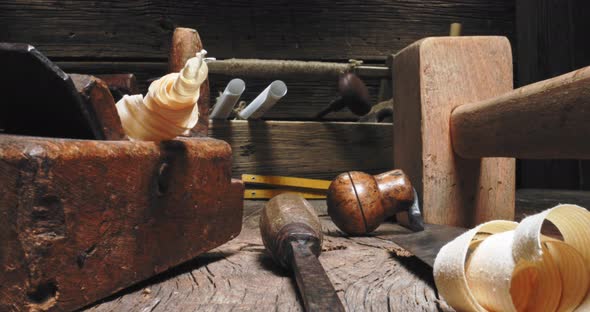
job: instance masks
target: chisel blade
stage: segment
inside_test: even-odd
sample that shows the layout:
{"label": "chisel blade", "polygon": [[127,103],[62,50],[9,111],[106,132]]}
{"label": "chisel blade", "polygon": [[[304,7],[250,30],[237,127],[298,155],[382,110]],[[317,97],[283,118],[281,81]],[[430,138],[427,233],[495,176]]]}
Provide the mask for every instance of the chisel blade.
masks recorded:
{"label": "chisel blade", "polygon": [[443,225],[429,224],[424,224],[424,231],[414,232],[409,230],[394,234],[388,235],[384,238],[391,241],[410,252],[425,263],[432,267],[438,253],[443,246],[455,238],[467,231],[467,229],[463,228]]}
{"label": "chisel blade", "polygon": [[292,242],[292,257],[293,268],[300,293],[304,302],[304,305],[307,312],[331,311],[338,312],[344,312],[345,310],[333,286],[318,259],[309,249],[305,243],[297,242]]}

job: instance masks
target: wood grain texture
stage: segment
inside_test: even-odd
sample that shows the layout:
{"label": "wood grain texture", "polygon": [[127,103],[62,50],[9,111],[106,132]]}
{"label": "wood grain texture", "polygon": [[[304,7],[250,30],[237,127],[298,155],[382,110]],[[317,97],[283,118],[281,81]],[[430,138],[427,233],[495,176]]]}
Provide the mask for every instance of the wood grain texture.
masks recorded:
{"label": "wood grain texture", "polygon": [[120,99],[126,94],[136,94],[140,93],[136,78],[134,74],[128,73],[121,74],[109,74],[96,76],[107,84],[110,91],[116,103]]}
{"label": "wood grain texture", "polygon": [[87,109],[91,112],[90,116],[94,119],[102,136],[105,140],[126,140],[127,138],[122,126],[121,121],[117,112],[114,99],[107,84],[99,78],[93,76],[87,75],[69,74],[76,88],[87,105]]}
{"label": "wood grain texture", "polygon": [[373,176],[362,172],[354,171],[345,172],[337,176],[330,185],[327,195],[328,212],[332,220],[341,231],[353,235],[365,235],[376,229],[385,219],[403,211],[407,212],[414,201],[413,187],[407,176],[400,170],[392,170]]}
{"label": "wood grain texture", "polygon": [[395,56],[393,68],[395,73],[405,79],[394,79],[394,167],[405,171],[423,199],[425,223],[445,224],[468,227],[493,219],[512,219],[514,215],[514,181],[515,159],[487,158],[469,160],[456,157],[451,146],[449,123],[451,112],[455,107],[502,94],[512,89],[512,62],[510,46],[505,37],[433,37],[416,42]]}
{"label": "wood grain texture", "polygon": [[198,33],[195,29],[182,27],[176,27],[172,36],[170,49],[168,59],[168,72],[178,72],[183,69],[188,59],[196,56],[196,53],[200,52],[203,47],[202,42]]}
{"label": "wood grain texture", "polygon": [[[586,17],[590,9],[590,2],[583,0],[516,0],[515,5],[517,17],[515,21],[516,30],[516,49],[518,60],[516,74],[516,81],[518,86],[522,86],[557,76],[582,67],[590,65],[590,43],[587,39],[589,34],[590,20]],[[527,159],[519,161],[519,172],[518,183],[519,187],[536,188],[569,189],[590,189],[590,162],[566,159],[532,160]]]}
{"label": "wood grain texture", "polygon": [[516,191],[516,212],[515,220],[519,221],[526,217],[561,204],[573,204],[581,206],[581,207],[590,208],[590,191],[568,190],[542,189],[520,189]]}
{"label": "wood grain texture", "polygon": [[450,22],[462,21],[465,35],[501,34],[510,36],[513,31],[514,1],[504,0],[496,1],[474,0],[449,1],[431,0],[392,1],[388,0],[352,1],[261,1],[254,4],[248,0],[207,2],[186,0],[171,2],[163,0],[57,2],[42,0],[26,2],[13,0],[0,2],[0,41],[26,42],[34,45],[51,57],[86,58],[114,58],[165,59],[168,53],[172,31],[179,26],[197,29],[210,54],[220,58],[331,59],[346,60],[350,58],[380,59],[425,36],[447,35]]}
{"label": "wood grain texture", "polygon": [[243,185],[239,182],[230,183],[231,153],[228,145],[222,141],[205,138],[168,141],[160,143],[144,142],[46,139],[0,135],[0,210],[0,286],[0,311],[48,310],[53,311],[74,310],[181,263],[222,244],[237,235],[241,228]]}
{"label": "wood grain texture", "polygon": [[[212,251],[202,255],[179,268],[130,289],[86,310],[93,312],[122,311],[149,311],[153,312],[180,311],[303,311],[302,302],[298,295],[294,278],[277,265],[265,251],[258,229],[259,214],[266,201],[246,201],[243,230],[237,238]],[[376,237],[345,237],[326,216],[325,201],[309,201],[318,208],[324,232],[323,250],[319,258],[347,311],[453,311],[445,302],[437,297],[430,269],[416,258],[398,256],[403,250],[393,243]],[[386,235],[400,229],[396,225],[388,223],[381,226],[377,232]]]}
{"label": "wood grain texture", "polygon": [[[265,113],[263,119],[288,120],[310,120],[338,96],[338,79],[320,79],[302,80],[284,76],[279,78],[286,83],[289,89],[287,95],[278,102],[272,109]],[[68,73],[79,73],[95,75],[118,73],[134,73],[137,77],[138,86],[142,94],[146,93],[149,82],[167,73],[167,63],[158,62],[57,62],[58,66]],[[271,80],[258,78],[240,77],[246,81],[246,89],[240,100],[250,102],[262,91],[267,87]],[[234,76],[215,75],[210,74],[209,78],[210,88],[210,97],[209,106],[212,107],[220,93],[224,90],[227,84]],[[331,113],[324,118],[328,120],[356,120],[358,117],[351,113],[347,108],[342,111]],[[379,86],[379,79],[365,79],[364,81],[368,87],[371,103],[376,103]]]}
{"label": "wood grain texture", "polygon": [[590,118],[590,66],[556,77],[525,86],[497,97],[459,106],[453,112],[451,118],[451,133],[454,150],[460,157],[470,158],[493,157],[510,157],[530,159],[553,159],[557,158],[590,159],[590,126],[588,122]]}
{"label": "wood grain texture", "polygon": [[[244,224],[242,233],[234,240],[181,266],[122,292],[86,310],[91,312],[132,311],[150,311],[154,312],[177,311],[245,311],[249,310],[302,311],[301,301],[296,294],[296,284],[286,271],[281,270],[265,252],[258,230],[259,212],[267,201],[244,201]],[[397,226],[386,222],[377,230],[378,236],[364,237],[345,237],[327,217],[326,200],[308,200],[320,216],[324,230],[324,248],[319,258],[349,311],[453,311],[444,302],[433,297],[431,272],[415,258],[403,258],[410,254],[390,241],[382,239],[396,233]],[[516,192],[516,215],[518,220],[551,207],[556,203],[574,203],[590,207],[590,192],[539,190],[522,189]]]}
{"label": "wood grain texture", "polygon": [[277,121],[224,121],[220,122],[211,120],[208,136],[226,141],[231,145],[233,153],[233,176],[238,177],[242,174],[257,174],[331,179],[343,172],[351,170],[359,170],[377,174],[392,168],[391,124],[372,124],[341,122],[299,122]]}
{"label": "wood grain texture", "polygon": [[259,222],[260,231],[260,235],[265,246],[276,263],[281,265],[283,268],[296,270],[292,257],[293,249],[289,242],[302,241],[316,256],[320,255],[323,236],[321,223],[316,212],[309,202],[298,195],[290,193],[286,193],[274,197],[267,202],[264,209],[262,210]]}

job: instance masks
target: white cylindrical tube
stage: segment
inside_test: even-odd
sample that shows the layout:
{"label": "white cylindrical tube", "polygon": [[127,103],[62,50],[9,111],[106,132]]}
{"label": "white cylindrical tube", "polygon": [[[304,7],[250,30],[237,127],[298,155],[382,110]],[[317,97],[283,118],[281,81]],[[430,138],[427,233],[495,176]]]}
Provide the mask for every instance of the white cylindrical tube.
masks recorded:
{"label": "white cylindrical tube", "polygon": [[236,78],[230,81],[226,87],[223,93],[219,98],[210,116],[211,119],[227,119],[236,103],[245,89],[245,83],[242,79]]}
{"label": "white cylindrical tube", "polygon": [[275,80],[244,109],[239,113],[239,116],[244,119],[254,119],[262,117],[264,113],[274,106],[276,102],[284,96],[287,92],[287,87],[284,82],[279,80]]}

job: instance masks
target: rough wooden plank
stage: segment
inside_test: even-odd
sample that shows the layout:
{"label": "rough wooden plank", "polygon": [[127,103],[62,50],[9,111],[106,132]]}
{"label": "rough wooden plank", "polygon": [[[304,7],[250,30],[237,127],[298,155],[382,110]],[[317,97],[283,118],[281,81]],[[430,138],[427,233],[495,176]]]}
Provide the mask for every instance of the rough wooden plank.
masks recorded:
{"label": "rough wooden plank", "polygon": [[0,135],[0,260],[0,311],[42,310],[61,311],[79,308],[218,246],[236,236],[241,229],[243,185],[239,182],[230,183],[231,157],[229,146],[224,142],[207,138],[189,139],[159,143],[146,142],[46,139]]}
{"label": "rough wooden plank", "polygon": [[494,97],[512,90],[512,57],[509,41],[502,37],[430,37],[413,44],[395,56],[393,68],[396,75],[405,79],[394,79],[394,166],[407,174],[421,196],[425,222],[429,223],[471,227],[484,221],[496,219],[512,219],[514,215],[514,191],[515,159],[504,158],[462,159],[454,153],[451,140],[449,123],[452,110],[458,106]]}
{"label": "rough wooden plank", "polygon": [[208,51],[220,58],[239,57],[257,58],[328,59],[345,60],[349,58],[380,59],[425,36],[447,35],[450,23],[460,21],[464,27],[464,35],[511,35],[513,31],[514,1],[508,0],[495,1],[477,0],[443,1],[438,0],[418,1],[359,0],[340,2],[326,0],[293,2],[285,0],[253,3],[245,0],[208,2],[184,0],[171,3],[165,0],[103,1],[56,3],[46,0],[28,1],[0,1],[0,41],[27,42],[37,46],[43,52],[53,57],[100,58],[156,58],[163,59],[167,56],[173,29],[178,26],[194,28],[198,30]]}
{"label": "rough wooden plank", "polygon": [[[263,119],[296,120],[310,120],[338,96],[338,81],[325,79],[311,80],[305,80],[281,77],[289,89],[287,95],[283,98],[270,110],[264,115]],[[150,81],[167,73],[166,63],[150,62],[55,62],[65,71],[71,73],[79,73],[96,75],[118,73],[135,73],[140,92],[145,94]],[[250,102],[261,92],[265,89],[272,80],[246,77],[241,77],[246,83],[246,89],[240,100]],[[210,106],[214,105],[216,98],[225,88],[228,82],[235,77],[230,77],[222,75],[210,75]],[[331,113],[323,119],[330,120],[354,120],[358,118],[347,109],[340,112]],[[379,79],[365,79],[372,103],[376,103],[379,86]]]}
{"label": "rough wooden plank", "polygon": [[[153,312],[180,311],[302,311],[302,304],[297,292],[295,281],[289,274],[276,265],[264,250],[258,228],[259,211],[266,201],[247,201],[245,210],[243,231],[236,239],[184,265],[178,269],[141,284],[87,310],[92,312],[113,311],[141,311],[148,310]],[[453,311],[443,300],[437,298],[430,269],[412,257],[403,257],[396,255],[401,249],[393,243],[376,237],[345,237],[320,209],[320,211],[324,234],[323,250],[319,258],[345,306],[350,311]],[[396,230],[396,225],[388,223],[381,226],[377,231],[386,234]]]}
{"label": "rough wooden plank", "polygon": [[253,174],[306,177],[330,179],[343,172],[350,170],[357,170],[372,173],[379,173],[391,169],[392,139],[392,124],[378,124],[337,122],[237,121],[223,122],[214,121],[210,123],[209,135],[214,138],[225,140],[233,147],[233,174],[236,178],[242,174]]}

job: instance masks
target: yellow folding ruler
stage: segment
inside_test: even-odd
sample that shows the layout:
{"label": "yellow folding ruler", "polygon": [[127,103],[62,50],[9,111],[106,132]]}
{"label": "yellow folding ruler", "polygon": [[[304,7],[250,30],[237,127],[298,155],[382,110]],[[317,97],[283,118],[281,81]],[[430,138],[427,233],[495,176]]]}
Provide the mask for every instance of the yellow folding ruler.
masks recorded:
{"label": "yellow folding ruler", "polygon": [[[298,194],[307,199],[322,199],[326,198],[326,191],[332,181],[324,180],[303,178],[279,176],[267,176],[248,174],[242,174],[242,180],[247,186],[244,193],[244,199],[269,199],[279,194],[288,192]],[[248,187],[248,185],[255,185],[277,187],[270,189],[257,189]]]}

